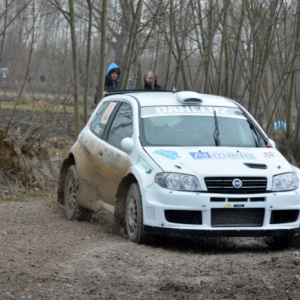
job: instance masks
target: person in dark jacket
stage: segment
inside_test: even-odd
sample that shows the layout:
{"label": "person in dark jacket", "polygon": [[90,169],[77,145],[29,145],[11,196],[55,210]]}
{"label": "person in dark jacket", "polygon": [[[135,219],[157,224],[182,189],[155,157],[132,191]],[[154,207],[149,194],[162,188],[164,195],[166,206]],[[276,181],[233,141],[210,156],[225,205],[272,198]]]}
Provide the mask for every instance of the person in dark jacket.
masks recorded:
{"label": "person in dark jacket", "polygon": [[[153,74],[153,71],[150,71],[145,75],[144,80],[144,89],[147,90],[153,89],[156,90],[160,90],[161,88],[161,86],[157,84],[157,79],[156,75]],[[154,83],[153,85],[153,81],[154,79]]]}
{"label": "person in dark jacket", "polygon": [[[105,91],[116,90],[118,85],[120,72],[120,68],[119,67],[116,63],[113,62],[109,64],[105,78],[104,85],[104,89]],[[98,87],[97,85],[96,92],[94,99],[94,103],[97,104],[98,104],[97,94],[98,92]]]}
{"label": "person in dark jacket", "polygon": [[119,67],[116,63],[112,62],[113,63],[110,63],[108,67],[106,76],[105,77],[105,81],[104,88],[106,91],[111,90],[116,90],[118,85],[120,72],[120,68]]}

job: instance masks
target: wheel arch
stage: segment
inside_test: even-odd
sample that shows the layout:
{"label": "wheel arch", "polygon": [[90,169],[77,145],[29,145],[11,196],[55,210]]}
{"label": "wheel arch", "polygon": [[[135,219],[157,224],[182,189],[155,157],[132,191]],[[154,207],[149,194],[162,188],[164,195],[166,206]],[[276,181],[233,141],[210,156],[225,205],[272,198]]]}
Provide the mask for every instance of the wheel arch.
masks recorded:
{"label": "wheel arch", "polygon": [[68,170],[71,165],[76,165],[75,158],[73,154],[71,152],[68,157],[69,158],[64,159],[60,169],[58,181],[58,192],[57,197],[58,195],[57,201],[62,204],[64,204],[64,192],[65,180]]}
{"label": "wheel arch", "polygon": [[123,178],[119,185],[117,189],[115,206],[114,217],[115,222],[119,224],[122,227],[125,223],[124,217],[126,204],[127,194],[129,187],[134,183],[138,183],[137,179],[136,178],[133,174],[128,174],[127,176]]}

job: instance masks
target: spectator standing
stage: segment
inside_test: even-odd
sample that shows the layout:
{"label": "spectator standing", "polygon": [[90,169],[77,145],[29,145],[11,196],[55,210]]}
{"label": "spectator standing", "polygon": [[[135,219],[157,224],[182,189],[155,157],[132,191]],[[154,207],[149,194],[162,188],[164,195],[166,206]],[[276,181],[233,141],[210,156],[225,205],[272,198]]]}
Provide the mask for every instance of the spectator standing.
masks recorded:
{"label": "spectator standing", "polygon": [[116,63],[112,62],[113,63],[110,63],[108,67],[106,76],[105,77],[105,81],[104,88],[106,91],[111,90],[116,90],[118,85],[120,72],[120,68],[119,67]]}
{"label": "spectator standing", "polygon": [[[120,68],[119,67],[116,63],[113,62],[109,64],[105,78],[104,85],[104,89],[105,91],[116,90],[118,85],[120,72]],[[96,92],[94,99],[94,103],[97,104],[98,104],[97,94],[98,88],[98,86],[97,85]]]}
{"label": "spectator standing", "polygon": [[156,90],[160,90],[161,88],[161,86],[157,84],[157,77],[158,76],[154,75],[153,71],[150,71],[145,75],[144,80],[144,89],[147,90],[153,89]]}

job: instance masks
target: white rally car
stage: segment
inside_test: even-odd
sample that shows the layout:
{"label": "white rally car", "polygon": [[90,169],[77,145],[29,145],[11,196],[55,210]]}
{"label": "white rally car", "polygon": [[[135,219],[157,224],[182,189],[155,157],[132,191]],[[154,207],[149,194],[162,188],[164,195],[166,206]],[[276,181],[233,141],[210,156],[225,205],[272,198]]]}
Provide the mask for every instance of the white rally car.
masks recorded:
{"label": "white rally car", "polygon": [[86,210],[97,211],[104,209],[112,213],[116,222],[125,226],[129,239],[140,244],[144,239],[146,233],[177,236],[183,235],[195,237],[199,236],[246,237],[271,236],[277,242],[284,242],[299,246],[300,218],[299,169],[293,166],[276,150],[274,142],[270,140],[257,123],[245,109],[233,100],[220,96],[208,95],[187,91],[176,92],[166,91],[119,91],[114,94],[106,96],[98,105],[61,167],[59,180],[58,201],[64,203],[67,216],[71,220],[79,217],[81,212]]}

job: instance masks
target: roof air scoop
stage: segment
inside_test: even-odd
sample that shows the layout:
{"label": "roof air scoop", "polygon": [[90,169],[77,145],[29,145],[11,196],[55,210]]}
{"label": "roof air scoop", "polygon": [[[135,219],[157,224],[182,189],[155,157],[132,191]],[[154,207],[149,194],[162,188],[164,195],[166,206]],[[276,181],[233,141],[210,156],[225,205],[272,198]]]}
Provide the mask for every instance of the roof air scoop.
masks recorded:
{"label": "roof air scoop", "polygon": [[190,99],[185,99],[181,102],[186,103],[200,103],[203,101],[201,99],[189,98]]}
{"label": "roof air scoop", "polygon": [[176,96],[178,101],[184,104],[200,104],[204,101],[200,98],[200,94],[195,92],[187,91],[180,91],[182,92],[177,92]]}

